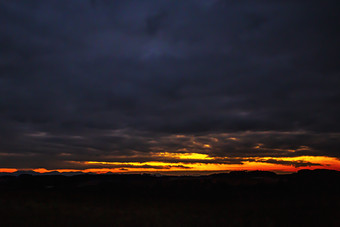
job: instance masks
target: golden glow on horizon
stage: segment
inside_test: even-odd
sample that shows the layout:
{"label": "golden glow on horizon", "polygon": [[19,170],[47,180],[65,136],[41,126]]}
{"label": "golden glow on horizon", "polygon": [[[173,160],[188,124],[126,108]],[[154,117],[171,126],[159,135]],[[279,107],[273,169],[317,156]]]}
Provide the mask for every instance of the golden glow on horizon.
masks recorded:
{"label": "golden glow on horizon", "polygon": [[[340,160],[336,158],[323,156],[311,156],[289,157],[282,157],[278,158],[274,157],[261,157],[233,158],[234,160],[240,159],[244,164],[212,163],[215,159],[205,154],[191,153],[182,154],[178,153],[165,153],[158,153],[159,157],[178,159],[178,162],[155,161],[141,162],[110,162],[88,161],[74,161],[68,162],[75,165],[74,169],[58,169],[48,170],[43,168],[35,169],[20,169],[21,170],[32,170],[36,172],[43,173],[54,171],[65,172],[72,172],[97,173],[116,172],[114,173],[135,172],[160,172],[183,171],[225,171],[246,170],[250,171],[255,170],[293,172],[303,169],[327,169],[340,170]],[[5,172],[9,173],[17,171],[18,169],[12,168],[0,168],[0,172]],[[200,163],[199,160],[211,160],[211,163]],[[194,162],[192,163],[182,162],[179,160],[190,160],[191,158]],[[228,161],[228,158],[220,158],[217,160]],[[294,164],[301,164],[301,166],[298,165],[294,166]],[[322,164],[320,165],[312,165],[314,164]],[[308,164],[305,166],[302,164]]]}
{"label": "golden glow on horizon", "polygon": [[0,172],[5,173],[12,173],[18,171],[18,169],[12,168],[0,168]]}

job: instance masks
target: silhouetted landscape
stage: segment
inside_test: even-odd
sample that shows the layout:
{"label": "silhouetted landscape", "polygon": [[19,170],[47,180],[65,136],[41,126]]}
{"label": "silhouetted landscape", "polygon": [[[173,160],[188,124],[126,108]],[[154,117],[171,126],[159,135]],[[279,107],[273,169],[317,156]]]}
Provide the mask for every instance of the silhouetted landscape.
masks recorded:
{"label": "silhouetted landscape", "polygon": [[97,175],[83,174],[68,176],[57,174],[53,175],[34,175],[25,173],[15,176],[9,174],[0,176],[0,217],[2,226],[340,226],[340,220],[338,216],[340,209],[340,172],[329,170],[302,170],[296,173],[279,175],[272,172],[258,171],[247,172],[241,171],[203,176],[165,176],[145,174],[105,174]]}

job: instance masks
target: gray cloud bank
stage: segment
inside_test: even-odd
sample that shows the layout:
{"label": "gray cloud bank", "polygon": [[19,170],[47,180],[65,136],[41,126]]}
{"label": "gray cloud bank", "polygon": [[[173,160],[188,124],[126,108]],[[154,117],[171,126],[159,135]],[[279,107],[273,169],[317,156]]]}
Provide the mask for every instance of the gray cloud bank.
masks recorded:
{"label": "gray cloud bank", "polygon": [[[263,1],[199,0],[195,1],[145,0],[110,1],[50,0],[12,1],[0,0],[0,167],[29,168],[43,167],[48,168],[68,167],[67,161],[82,161],[89,160],[108,161],[151,160],[151,152],[188,152],[205,153],[212,157],[281,157],[307,155],[340,157],[340,85],[339,42],[340,38],[338,4],[337,0],[315,1]],[[211,148],[207,149],[197,144],[211,144]]]}

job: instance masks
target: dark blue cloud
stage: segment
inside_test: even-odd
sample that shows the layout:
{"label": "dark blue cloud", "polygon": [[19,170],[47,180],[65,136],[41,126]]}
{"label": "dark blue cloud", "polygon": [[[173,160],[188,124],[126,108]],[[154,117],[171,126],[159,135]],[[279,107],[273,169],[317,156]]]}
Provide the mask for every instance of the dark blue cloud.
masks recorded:
{"label": "dark blue cloud", "polygon": [[[313,148],[301,151],[306,155],[328,155],[338,157],[338,136],[340,124],[339,91],[340,83],[339,50],[339,16],[337,12],[337,1],[230,1],[217,0],[183,1],[152,0],[140,1],[76,1],[39,1],[3,1],[0,5],[0,148],[7,156],[0,156],[0,166],[20,166],[19,158],[7,158],[22,154],[31,153],[39,166],[53,166],[61,153],[70,153],[69,159],[96,158],[110,154],[111,158],[122,153],[129,156],[132,150],[146,153],[150,151],[150,145],[145,141],[152,138],[163,143],[164,148],[168,147],[164,138],[176,134],[208,136],[217,133],[267,132],[292,132],[291,136],[284,135],[279,141],[276,133],[261,137],[248,137],[249,142],[235,145],[221,143],[212,155],[247,156],[254,144],[263,143],[267,146],[266,155],[280,156],[276,148],[308,146]],[[126,133],[116,137],[106,136],[111,131]],[[298,135],[294,132],[304,132],[304,136]]]}

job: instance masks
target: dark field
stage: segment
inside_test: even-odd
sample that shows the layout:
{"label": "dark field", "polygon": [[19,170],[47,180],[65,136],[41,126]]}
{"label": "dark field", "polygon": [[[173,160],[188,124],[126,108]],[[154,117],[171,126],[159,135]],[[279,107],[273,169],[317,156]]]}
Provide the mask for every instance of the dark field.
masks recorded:
{"label": "dark field", "polygon": [[115,175],[39,176],[25,175],[0,177],[0,210],[1,226],[340,226],[340,173],[335,171],[317,170],[313,171],[302,171],[288,175],[279,175],[269,172],[235,172],[196,177],[158,177],[147,175]]}

